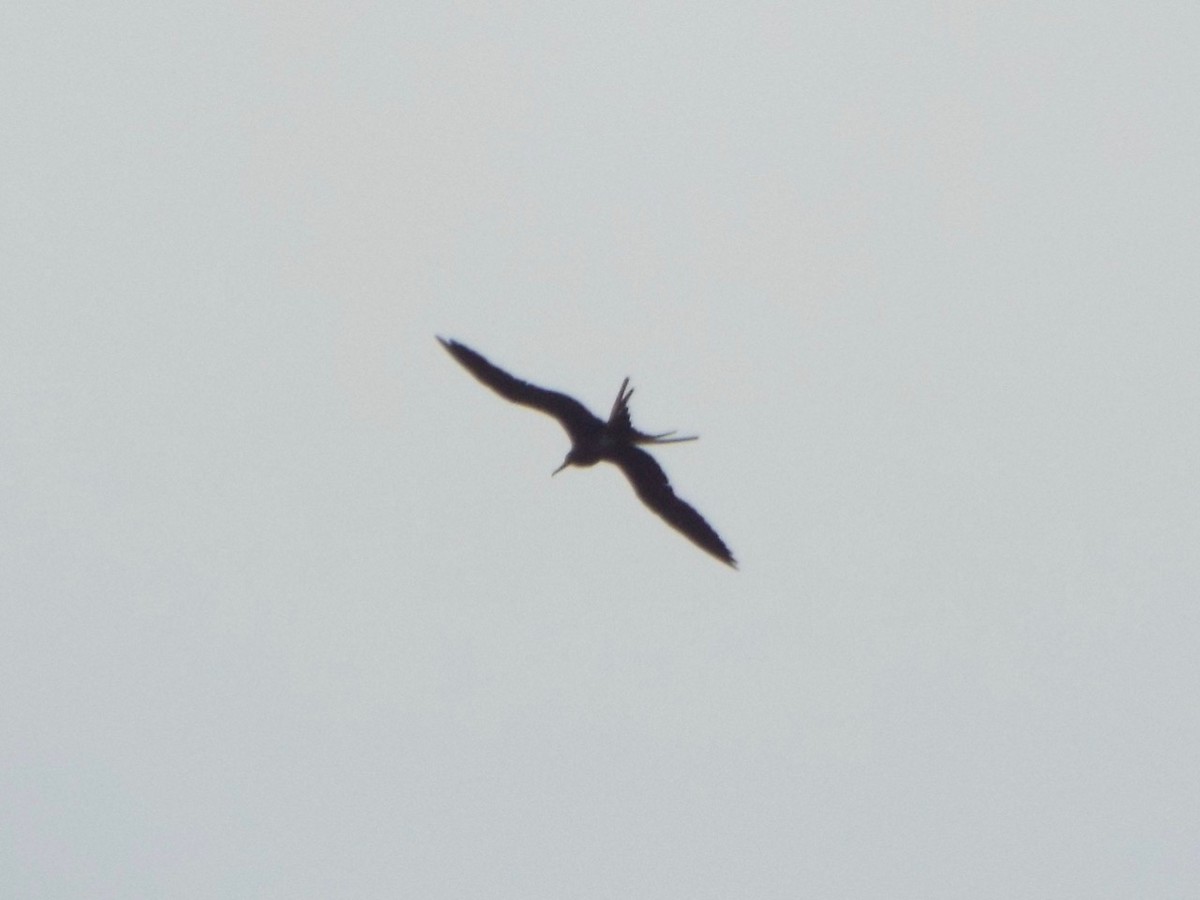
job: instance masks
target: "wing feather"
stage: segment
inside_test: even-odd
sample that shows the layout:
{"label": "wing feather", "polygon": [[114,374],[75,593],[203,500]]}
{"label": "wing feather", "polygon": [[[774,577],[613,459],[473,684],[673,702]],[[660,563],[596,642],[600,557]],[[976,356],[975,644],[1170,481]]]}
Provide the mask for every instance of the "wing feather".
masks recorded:
{"label": "wing feather", "polygon": [[623,472],[644,504],[670,525],[698,546],[718,559],[736,569],[737,565],[732,553],[709,523],[690,505],[675,494],[664,471],[650,454],[636,446],[631,445],[620,448],[611,459]]}
{"label": "wing feather", "polygon": [[603,428],[603,423],[581,403],[568,395],[531,384],[513,376],[491,363],[479,353],[456,341],[438,338],[444,348],[479,381],[509,401],[538,410],[556,418],[567,432],[573,443]]}

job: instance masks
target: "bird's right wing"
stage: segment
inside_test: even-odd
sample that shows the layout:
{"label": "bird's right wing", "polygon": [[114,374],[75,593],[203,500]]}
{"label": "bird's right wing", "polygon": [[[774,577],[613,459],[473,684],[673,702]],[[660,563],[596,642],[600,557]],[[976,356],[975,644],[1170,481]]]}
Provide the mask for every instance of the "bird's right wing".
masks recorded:
{"label": "bird's right wing", "polygon": [[613,460],[624,473],[640,499],[663,520],[687,537],[698,546],[718,559],[736,569],[737,565],[732,553],[709,523],[691,506],[675,494],[664,471],[650,454],[634,445],[627,445],[616,453]]}
{"label": "bird's right wing", "polygon": [[506,399],[518,404],[533,408],[556,418],[568,433],[573,442],[603,427],[603,423],[580,402],[565,394],[536,386],[515,377],[491,363],[480,354],[459,342],[438,337],[444,348],[478,380]]}

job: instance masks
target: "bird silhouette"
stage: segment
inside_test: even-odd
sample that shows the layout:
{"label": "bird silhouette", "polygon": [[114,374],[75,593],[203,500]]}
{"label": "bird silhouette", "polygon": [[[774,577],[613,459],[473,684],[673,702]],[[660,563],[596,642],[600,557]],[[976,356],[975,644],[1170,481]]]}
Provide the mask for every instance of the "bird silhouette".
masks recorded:
{"label": "bird silhouette", "polygon": [[530,384],[498,368],[477,352],[458,342],[437,337],[443,347],[478,380],[509,401],[536,409],[557,419],[573,443],[563,462],[552,475],[571,465],[589,467],[601,461],[611,462],[621,469],[643,503],[667,523],[702,549],[733,568],[738,568],[733,555],[717,533],[694,508],[675,494],[665,473],[652,456],[638,444],[665,444],[696,440],[696,436],[674,437],[675,431],[649,435],[632,427],[628,403],[633,392],[628,377],[624,379],[607,422],[593,415],[582,403],[565,394]]}

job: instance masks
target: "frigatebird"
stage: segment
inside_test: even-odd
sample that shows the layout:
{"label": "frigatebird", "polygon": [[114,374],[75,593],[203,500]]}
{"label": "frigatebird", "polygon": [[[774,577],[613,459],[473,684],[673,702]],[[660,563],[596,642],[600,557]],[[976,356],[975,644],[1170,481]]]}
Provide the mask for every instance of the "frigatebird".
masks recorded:
{"label": "frigatebird", "polygon": [[675,437],[673,431],[660,434],[643,433],[632,427],[628,403],[633,391],[627,378],[623,381],[607,422],[594,415],[579,401],[565,394],[530,384],[500,369],[477,352],[458,342],[437,337],[443,347],[478,380],[509,401],[536,409],[557,419],[573,443],[563,462],[552,475],[571,465],[589,467],[601,461],[611,462],[621,469],[644,504],[670,525],[702,549],[733,568],[737,567],[731,552],[716,532],[696,510],[674,493],[664,472],[652,456],[641,448],[639,444],[665,444],[696,440],[697,436]]}

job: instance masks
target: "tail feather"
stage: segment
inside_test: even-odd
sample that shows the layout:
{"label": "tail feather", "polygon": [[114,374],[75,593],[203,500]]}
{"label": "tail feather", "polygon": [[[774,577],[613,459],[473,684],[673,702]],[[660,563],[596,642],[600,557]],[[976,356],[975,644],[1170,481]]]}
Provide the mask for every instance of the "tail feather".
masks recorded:
{"label": "tail feather", "polygon": [[609,427],[620,433],[625,434],[632,443],[641,444],[662,444],[684,442],[696,440],[698,436],[671,437],[677,432],[673,431],[657,434],[650,434],[639,431],[632,426],[629,408],[629,402],[634,390],[629,384],[629,379],[627,376],[623,381],[611,411],[608,423]]}
{"label": "tail feather", "polygon": [[697,440],[699,436],[689,436],[671,437],[676,431],[669,431],[669,432],[653,435],[636,432],[634,439],[635,443],[663,444],[676,443]]}

